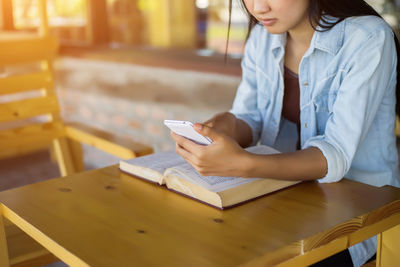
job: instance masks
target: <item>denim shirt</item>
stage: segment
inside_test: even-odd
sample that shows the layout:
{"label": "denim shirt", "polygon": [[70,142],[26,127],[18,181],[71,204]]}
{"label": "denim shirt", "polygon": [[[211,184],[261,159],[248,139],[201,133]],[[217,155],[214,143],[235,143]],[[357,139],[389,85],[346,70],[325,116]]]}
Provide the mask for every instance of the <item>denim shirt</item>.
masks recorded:
{"label": "denim shirt", "polygon": [[[301,148],[318,147],[326,158],[328,169],[325,177],[321,178],[319,182],[338,182],[342,177],[376,186],[391,185],[399,187],[400,183],[394,126],[395,122],[396,52],[392,29],[382,20],[375,16],[349,17],[325,32],[315,31],[309,48],[303,57],[298,70],[300,90],[300,134]],[[261,25],[255,25],[245,46],[245,53],[242,63],[242,77],[231,112],[248,124],[252,130],[253,144],[257,142],[274,147],[283,152],[295,151],[297,139],[297,132],[294,124],[281,117],[284,89],[283,75],[286,34],[271,34]],[[361,265],[376,252],[376,239],[373,238],[349,248],[355,266]]]}

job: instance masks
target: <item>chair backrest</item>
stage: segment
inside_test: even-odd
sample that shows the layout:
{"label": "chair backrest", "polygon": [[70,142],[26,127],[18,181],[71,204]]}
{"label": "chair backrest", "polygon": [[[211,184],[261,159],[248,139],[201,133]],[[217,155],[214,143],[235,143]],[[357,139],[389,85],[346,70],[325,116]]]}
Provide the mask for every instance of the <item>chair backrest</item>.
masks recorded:
{"label": "chair backrest", "polygon": [[56,55],[58,46],[55,38],[49,35],[46,11],[46,0],[40,0],[41,24],[37,35],[18,36],[0,39],[0,65],[3,70],[0,74],[0,158],[18,155],[50,145],[53,139],[63,136],[64,129],[59,113],[60,109],[54,88],[54,79],[52,63]]}

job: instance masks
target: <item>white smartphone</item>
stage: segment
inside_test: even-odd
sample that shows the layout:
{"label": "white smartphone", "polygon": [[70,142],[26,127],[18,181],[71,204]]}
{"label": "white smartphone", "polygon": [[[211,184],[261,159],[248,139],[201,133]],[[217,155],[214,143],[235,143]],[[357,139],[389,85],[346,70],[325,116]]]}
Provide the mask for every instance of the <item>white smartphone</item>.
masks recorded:
{"label": "white smartphone", "polygon": [[175,133],[202,145],[208,145],[212,143],[212,142],[211,138],[202,135],[195,131],[193,123],[189,121],[171,120],[164,120],[164,124],[171,130]]}

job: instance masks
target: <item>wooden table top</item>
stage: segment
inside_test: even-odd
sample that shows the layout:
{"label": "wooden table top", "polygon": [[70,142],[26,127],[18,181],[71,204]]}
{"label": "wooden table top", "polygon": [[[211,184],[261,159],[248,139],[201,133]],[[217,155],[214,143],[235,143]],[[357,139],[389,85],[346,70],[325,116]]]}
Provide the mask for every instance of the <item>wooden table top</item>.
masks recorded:
{"label": "wooden table top", "polygon": [[[64,261],[81,265],[87,264],[91,266],[172,265],[193,266],[228,266],[256,262],[261,259],[276,263],[325,244],[340,236],[350,236],[391,215],[400,212],[400,190],[389,186],[378,188],[346,180],[331,184],[319,184],[315,182],[302,183],[240,206],[223,211],[208,206],[169,191],[162,187],[120,173],[116,165],[106,168],[55,179],[6,191],[0,193],[0,201],[3,205],[3,211],[6,216],[12,216],[18,220],[20,227],[49,246],[54,254]],[[355,235],[351,242],[358,242]]]}

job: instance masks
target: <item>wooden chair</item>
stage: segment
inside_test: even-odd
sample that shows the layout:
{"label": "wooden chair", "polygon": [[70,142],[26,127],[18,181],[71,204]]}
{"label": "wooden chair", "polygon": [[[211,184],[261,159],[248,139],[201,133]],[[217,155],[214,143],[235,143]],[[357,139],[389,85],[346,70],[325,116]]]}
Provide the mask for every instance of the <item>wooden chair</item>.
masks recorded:
{"label": "wooden chair", "polygon": [[395,133],[397,137],[400,137],[400,121],[398,117],[396,119]]}
{"label": "wooden chair", "polygon": [[[39,0],[42,20],[38,35],[17,35],[13,37],[8,33],[7,38],[0,38],[0,158],[13,156],[50,146],[54,149],[56,158],[63,176],[82,170],[83,165],[81,160],[80,149],[77,143],[86,143],[119,157],[125,159],[152,153],[152,148],[144,145],[127,140],[120,140],[118,144],[116,139],[111,135],[103,131],[96,130],[81,124],[73,123],[65,124],[60,115],[60,109],[54,87],[54,78],[52,64],[58,48],[57,41],[49,33],[46,12],[46,0]],[[15,71],[16,66],[23,66],[24,72],[22,73]],[[24,99],[15,100],[16,95],[22,96]],[[1,73],[1,67],[7,71]]]}
{"label": "wooden chair", "polygon": [[[60,108],[54,86],[54,78],[52,64],[57,52],[57,41],[49,34],[49,30],[46,13],[46,0],[40,0],[41,25],[38,34],[12,34],[0,35],[0,158],[12,157],[47,148],[51,149],[57,162],[62,176],[84,170],[81,143],[90,145],[123,159],[149,154],[153,152],[151,147],[128,140],[117,139],[112,134],[97,130],[81,124],[73,123],[65,124],[60,115]],[[6,223],[10,261],[13,266],[37,266],[56,260],[54,257],[10,223]]]}

